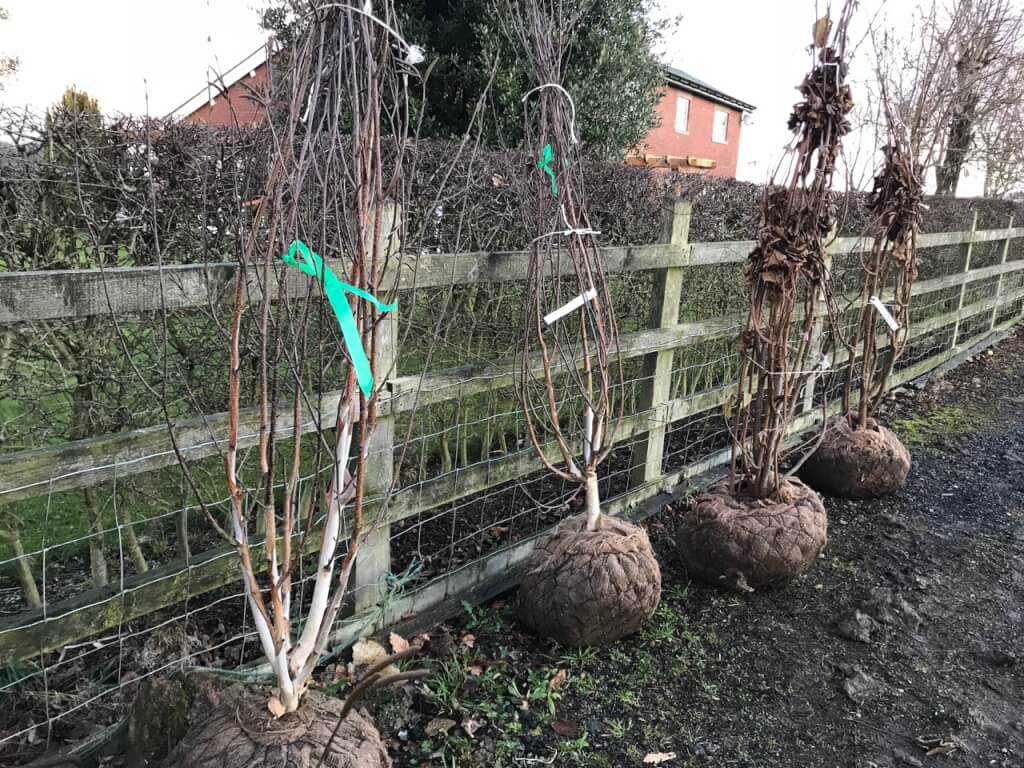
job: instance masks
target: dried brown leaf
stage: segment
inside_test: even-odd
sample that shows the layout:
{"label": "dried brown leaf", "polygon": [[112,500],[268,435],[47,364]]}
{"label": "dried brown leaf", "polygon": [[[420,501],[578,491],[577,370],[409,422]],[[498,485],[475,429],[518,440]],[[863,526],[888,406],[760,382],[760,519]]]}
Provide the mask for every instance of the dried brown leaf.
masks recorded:
{"label": "dried brown leaf", "polygon": [[389,636],[390,645],[394,654],[402,653],[409,650],[410,645],[408,641],[400,635],[392,631]]}
{"label": "dried brown leaf", "polygon": [[559,669],[557,673],[549,680],[549,688],[552,690],[556,690],[564,684],[567,677],[567,669]]}
{"label": "dried brown leaf", "polygon": [[552,730],[559,735],[568,738],[576,738],[579,733],[579,728],[578,724],[572,721],[555,720],[551,722]]}
{"label": "dried brown leaf", "polygon": [[664,753],[660,752],[656,752],[654,753],[649,753],[643,758],[643,763],[648,764],[659,764],[676,758],[676,752],[670,752]]}

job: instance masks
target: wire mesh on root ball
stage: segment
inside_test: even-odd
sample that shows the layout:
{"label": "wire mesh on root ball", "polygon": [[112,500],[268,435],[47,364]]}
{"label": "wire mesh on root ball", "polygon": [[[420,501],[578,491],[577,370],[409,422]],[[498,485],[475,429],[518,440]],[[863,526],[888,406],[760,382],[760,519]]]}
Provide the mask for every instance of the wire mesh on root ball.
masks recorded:
{"label": "wire mesh on root ball", "polygon": [[868,417],[864,425],[853,426],[853,416],[839,416],[832,420],[816,451],[805,463],[800,472],[801,478],[816,490],[829,495],[855,499],[880,497],[894,492],[903,486],[911,468],[911,457],[908,450],[893,432],[877,422],[873,417]]}
{"label": "wire mesh on root ball", "polygon": [[534,631],[569,647],[607,644],[636,632],[659,605],[661,586],[660,570],[645,530],[622,519],[606,517],[597,531],[587,530],[585,515],[578,515],[565,520],[537,546],[527,564],[519,595],[518,606],[520,619]]}
{"label": "wire mesh on root ball", "polygon": [[370,719],[359,712],[349,712],[332,738],[332,734],[344,707],[342,701],[311,691],[306,693],[298,710],[278,719],[268,711],[266,705],[267,693],[249,686],[235,685],[215,695],[215,700],[198,703],[192,715],[193,726],[164,763],[166,768],[249,768],[253,766],[288,768],[316,768],[320,765],[336,768],[389,768],[392,764],[383,741]]}
{"label": "wire mesh on root ball", "polygon": [[827,515],[819,495],[795,478],[781,481],[777,492],[769,499],[759,499],[736,494],[727,480],[697,497],[677,532],[677,544],[685,566],[691,575],[713,585],[744,592],[759,588],[780,585],[809,569],[827,543]]}

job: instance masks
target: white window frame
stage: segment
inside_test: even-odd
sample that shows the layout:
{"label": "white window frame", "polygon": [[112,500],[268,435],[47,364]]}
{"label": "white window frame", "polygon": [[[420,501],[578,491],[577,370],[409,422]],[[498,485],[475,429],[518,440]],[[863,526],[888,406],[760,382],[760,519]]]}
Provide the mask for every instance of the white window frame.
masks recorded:
{"label": "white window frame", "polygon": [[[719,144],[728,144],[729,136],[729,111],[716,107],[714,111],[712,127],[712,142]],[[719,115],[724,115],[724,125],[722,138],[718,138],[716,134],[719,121]]]}
{"label": "white window frame", "polygon": [[[690,98],[682,94],[677,94],[675,111],[674,128],[676,133],[685,135],[689,133],[689,124]],[[680,106],[685,101],[685,121],[681,130],[680,126]]]}

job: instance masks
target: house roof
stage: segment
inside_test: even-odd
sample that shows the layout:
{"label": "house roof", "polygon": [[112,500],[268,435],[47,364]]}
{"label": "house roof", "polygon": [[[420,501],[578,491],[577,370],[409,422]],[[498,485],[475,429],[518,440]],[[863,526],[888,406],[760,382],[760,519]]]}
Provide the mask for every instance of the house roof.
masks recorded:
{"label": "house roof", "polygon": [[755,106],[728,95],[705,82],[679,69],[665,66],[664,71],[669,85],[706,97],[712,101],[725,105],[744,112],[751,112],[755,110]]}
{"label": "house roof", "polygon": [[264,43],[237,63],[222,73],[210,72],[208,83],[182,103],[168,113],[165,119],[177,116],[187,116],[210,103],[214,97],[222,96],[225,92],[257,69],[265,64],[267,59],[267,44]]}

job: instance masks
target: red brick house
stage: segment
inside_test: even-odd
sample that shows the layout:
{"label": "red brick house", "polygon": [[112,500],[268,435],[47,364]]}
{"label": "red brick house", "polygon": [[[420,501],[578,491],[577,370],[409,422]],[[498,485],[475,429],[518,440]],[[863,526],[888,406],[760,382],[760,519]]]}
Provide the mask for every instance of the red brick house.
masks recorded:
{"label": "red brick house", "polygon": [[754,106],[739,100],[678,69],[665,68],[666,85],[657,108],[660,124],[651,131],[637,153],[627,158],[627,163],[676,168],[683,171],[735,178],[743,113],[754,112]]}
{"label": "red brick house", "polygon": [[251,125],[262,123],[268,117],[263,105],[270,96],[270,69],[267,63],[266,48],[262,46],[172,111],[171,115],[182,115],[182,121],[189,123],[204,123],[218,126]]}
{"label": "red brick house", "polygon": [[[627,163],[676,168],[682,171],[732,177],[736,174],[742,115],[755,110],[753,106],[727,95],[707,84],[677,69],[666,68],[666,85],[657,109],[661,123],[651,131],[639,151],[627,158]],[[186,122],[219,125],[249,125],[261,123],[267,116],[263,105],[269,96],[270,70],[267,64],[265,48],[260,48],[222,76],[216,84],[211,83],[174,111]]]}

